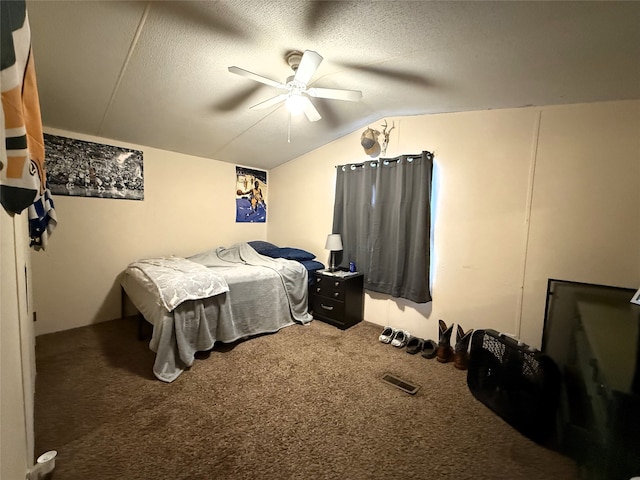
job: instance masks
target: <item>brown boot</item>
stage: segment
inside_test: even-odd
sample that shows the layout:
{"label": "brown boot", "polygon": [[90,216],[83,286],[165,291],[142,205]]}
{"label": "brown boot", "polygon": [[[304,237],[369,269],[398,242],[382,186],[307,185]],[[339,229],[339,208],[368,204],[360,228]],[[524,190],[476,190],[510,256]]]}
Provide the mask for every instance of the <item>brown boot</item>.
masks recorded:
{"label": "brown boot", "polygon": [[473,330],[471,329],[465,333],[462,328],[458,324],[457,329],[456,342],[454,354],[454,364],[455,368],[462,370],[466,370],[468,368],[469,360],[469,354],[468,352],[469,344]]}
{"label": "brown boot", "polygon": [[453,350],[450,344],[450,340],[453,328],[453,324],[450,326],[448,328],[443,320],[439,320],[439,340],[437,352],[436,357],[437,361],[441,363],[446,363],[450,361],[453,356]]}

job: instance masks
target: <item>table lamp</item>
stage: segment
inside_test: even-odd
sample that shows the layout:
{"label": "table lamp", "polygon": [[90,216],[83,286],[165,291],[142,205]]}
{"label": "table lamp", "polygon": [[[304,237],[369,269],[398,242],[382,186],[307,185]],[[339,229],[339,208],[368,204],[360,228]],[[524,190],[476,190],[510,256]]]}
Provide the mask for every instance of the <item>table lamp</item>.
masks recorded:
{"label": "table lamp", "polygon": [[329,271],[333,273],[336,269],[335,264],[335,251],[341,251],[343,248],[342,242],[340,234],[328,234],[325,249],[330,250],[330,266]]}

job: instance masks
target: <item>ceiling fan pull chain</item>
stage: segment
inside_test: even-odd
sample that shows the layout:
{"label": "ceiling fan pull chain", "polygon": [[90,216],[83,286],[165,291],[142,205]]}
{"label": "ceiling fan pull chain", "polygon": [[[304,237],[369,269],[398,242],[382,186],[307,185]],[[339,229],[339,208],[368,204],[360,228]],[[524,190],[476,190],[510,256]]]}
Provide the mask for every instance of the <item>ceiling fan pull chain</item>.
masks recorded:
{"label": "ceiling fan pull chain", "polygon": [[289,111],[288,115],[288,119],[287,138],[287,142],[290,143],[291,143],[290,139],[291,125],[291,114]]}

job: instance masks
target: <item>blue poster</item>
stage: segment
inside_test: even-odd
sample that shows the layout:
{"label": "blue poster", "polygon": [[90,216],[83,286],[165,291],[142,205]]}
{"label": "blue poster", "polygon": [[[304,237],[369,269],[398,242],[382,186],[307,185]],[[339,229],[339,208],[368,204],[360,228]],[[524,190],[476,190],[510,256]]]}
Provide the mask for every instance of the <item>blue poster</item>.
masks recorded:
{"label": "blue poster", "polygon": [[236,222],[248,223],[266,222],[267,204],[267,172],[243,167],[236,166]]}

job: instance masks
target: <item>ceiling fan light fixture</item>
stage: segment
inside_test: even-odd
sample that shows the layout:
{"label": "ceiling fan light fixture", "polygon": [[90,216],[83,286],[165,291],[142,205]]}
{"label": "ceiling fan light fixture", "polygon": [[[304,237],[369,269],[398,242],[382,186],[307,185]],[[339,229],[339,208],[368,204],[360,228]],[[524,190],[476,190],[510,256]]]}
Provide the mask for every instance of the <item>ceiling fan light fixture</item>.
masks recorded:
{"label": "ceiling fan light fixture", "polygon": [[359,101],[362,97],[362,91],[313,87],[306,88],[323,59],[321,55],[311,50],[306,50],[302,53],[298,51],[289,52],[286,57],[286,61],[294,72],[294,75],[288,77],[285,83],[281,83],[235,66],[227,67],[230,72],[276,88],[287,91],[250,107],[252,109],[265,109],[284,102],[289,116],[304,113],[310,122],[316,122],[322,118],[320,114],[309,97],[350,101]]}
{"label": "ceiling fan light fixture", "polygon": [[305,109],[309,100],[308,98],[300,94],[296,93],[290,93],[286,100],[286,107],[289,112],[293,115],[298,115],[304,112]]}

